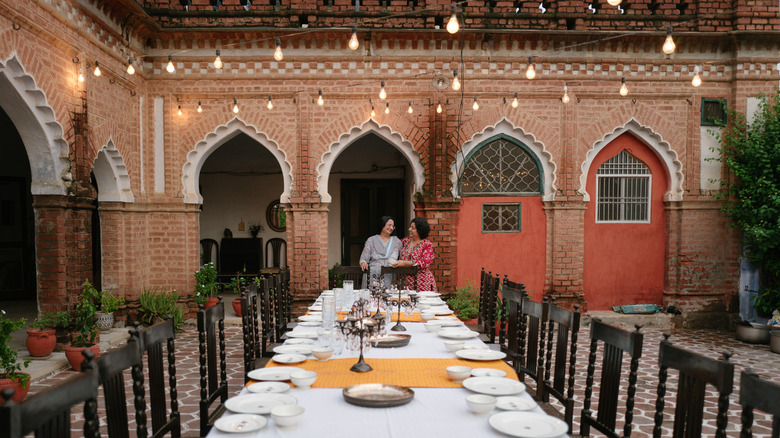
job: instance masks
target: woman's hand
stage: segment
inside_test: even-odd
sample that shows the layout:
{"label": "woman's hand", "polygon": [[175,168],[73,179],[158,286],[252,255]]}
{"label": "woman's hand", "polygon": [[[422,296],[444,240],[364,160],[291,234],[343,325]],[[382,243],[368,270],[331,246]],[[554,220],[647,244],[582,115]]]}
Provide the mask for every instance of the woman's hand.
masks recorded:
{"label": "woman's hand", "polygon": [[392,266],[395,267],[409,267],[413,265],[413,262],[411,261],[398,261]]}
{"label": "woman's hand", "polygon": [[368,263],[364,261],[361,261],[360,264],[361,269],[364,271],[366,271],[368,268]]}

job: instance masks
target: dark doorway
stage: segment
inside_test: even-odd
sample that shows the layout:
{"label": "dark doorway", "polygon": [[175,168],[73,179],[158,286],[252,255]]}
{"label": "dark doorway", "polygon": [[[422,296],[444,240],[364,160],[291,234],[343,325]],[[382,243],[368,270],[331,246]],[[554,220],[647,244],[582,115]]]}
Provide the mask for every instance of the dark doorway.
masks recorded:
{"label": "dark doorway", "polygon": [[360,256],[366,239],[379,232],[378,221],[381,216],[388,215],[394,217],[396,225],[396,235],[400,238],[406,235],[406,216],[404,200],[404,179],[384,179],[380,180],[358,179],[342,179],[341,184],[341,221],[342,265],[358,265]]}
{"label": "dark doorway", "polygon": [[102,290],[102,260],[101,237],[101,230],[99,210],[98,199],[97,195],[99,188],[93,171],[90,173],[91,183],[96,190],[96,196],[94,202],[94,208],[92,211],[91,229],[92,243],[92,258],[93,284],[98,290]]}

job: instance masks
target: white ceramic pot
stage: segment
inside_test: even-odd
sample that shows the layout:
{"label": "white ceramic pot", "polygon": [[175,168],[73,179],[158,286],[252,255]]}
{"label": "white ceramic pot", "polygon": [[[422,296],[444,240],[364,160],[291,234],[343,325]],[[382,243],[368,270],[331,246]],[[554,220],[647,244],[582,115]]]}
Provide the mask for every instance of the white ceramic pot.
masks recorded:
{"label": "white ceramic pot", "polygon": [[106,331],[110,330],[113,326],[114,322],[114,317],[113,313],[104,313],[99,311],[95,313],[96,325],[100,331]]}
{"label": "white ceramic pot", "polygon": [[780,353],[780,330],[776,329],[770,332],[770,350],[775,353]]}

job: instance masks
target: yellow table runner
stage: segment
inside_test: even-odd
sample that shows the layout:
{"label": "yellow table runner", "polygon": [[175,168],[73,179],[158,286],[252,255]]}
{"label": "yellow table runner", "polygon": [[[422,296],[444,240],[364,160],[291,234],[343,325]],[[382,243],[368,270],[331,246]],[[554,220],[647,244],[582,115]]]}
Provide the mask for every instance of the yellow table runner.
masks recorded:
{"label": "yellow table runner", "polygon": [[[316,388],[341,388],[356,384],[367,383],[379,383],[412,387],[438,387],[442,388],[461,387],[461,383],[454,383],[448,377],[446,371],[447,366],[459,365],[474,368],[492,368],[505,371],[508,378],[518,380],[515,372],[508,364],[501,360],[478,362],[455,358],[449,359],[443,358],[365,359],[374,370],[366,373],[356,373],[349,370],[358,360],[357,358],[339,359],[320,361],[311,359],[299,364],[291,365],[319,373],[313,387]],[[269,360],[267,367],[284,366]]]}

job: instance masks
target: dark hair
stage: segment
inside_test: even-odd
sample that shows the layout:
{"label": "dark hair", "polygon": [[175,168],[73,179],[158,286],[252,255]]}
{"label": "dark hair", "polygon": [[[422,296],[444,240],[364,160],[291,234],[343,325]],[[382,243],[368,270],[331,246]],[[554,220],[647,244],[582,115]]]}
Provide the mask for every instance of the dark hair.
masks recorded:
{"label": "dark hair", "polygon": [[[391,216],[383,216],[379,218],[379,223],[378,234],[381,234],[382,229],[384,228],[388,221],[392,220],[395,222],[394,218]],[[392,232],[391,235],[395,233],[395,231]]]}
{"label": "dark hair", "polygon": [[430,232],[430,226],[424,218],[420,217],[416,217],[410,222],[415,224],[416,230],[418,234],[421,239],[426,239]]}

